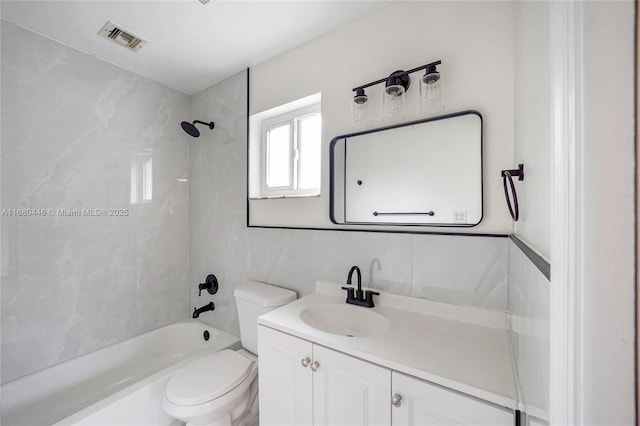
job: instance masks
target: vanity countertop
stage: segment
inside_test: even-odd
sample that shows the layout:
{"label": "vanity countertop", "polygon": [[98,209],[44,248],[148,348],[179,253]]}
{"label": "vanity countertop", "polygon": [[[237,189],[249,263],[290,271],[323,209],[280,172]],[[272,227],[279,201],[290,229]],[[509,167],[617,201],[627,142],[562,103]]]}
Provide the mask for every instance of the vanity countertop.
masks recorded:
{"label": "vanity countertop", "polygon": [[301,312],[308,307],[317,304],[339,304],[345,302],[345,293],[337,284],[317,281],[315,292],[287,305],[261,316],[258,320],[260,324],[367,361],[512,409],[518,410],[518,402],[507,328],[507,316],[505,312],[465,306],[448,304],[384,293],[375,297],[376,307],[371,309],[389,320],[389,331],[376,337],[352,337],[333,334],[311,327],[300,319]]}

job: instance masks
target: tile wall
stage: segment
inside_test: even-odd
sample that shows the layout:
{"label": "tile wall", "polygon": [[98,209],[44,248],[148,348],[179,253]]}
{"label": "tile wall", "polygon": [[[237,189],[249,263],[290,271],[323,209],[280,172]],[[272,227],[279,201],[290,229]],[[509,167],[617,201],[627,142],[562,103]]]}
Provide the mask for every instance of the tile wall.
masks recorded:
{"label": "tile wall", "polygon": [[514,360],[518,378],[521,395],[521,399],[525,404],[527,412],[541,419],[548,419],[549,402],[548,397],[549,375],[549,359],[550,355],[549,340],[550,290],[550,282],[527,257],[513,241],[509,240],[508,246],[509,260],[509,306],[512,331],[511,338],[514,354]]}
{"label": "tile wall", "polygon": [[[2,249],[1,378],[4,382],[184,318],[189,310],[189,187],[176,181],[189,171],[189,141],[177,123],[189,117],[190,97],[3,21],[1,27],[2,140],[1,151],[2,187]],[[84,210],[115,209],[106,216],[91,216]],[[34,215],[17,217],[11,209],[26,209]]]}

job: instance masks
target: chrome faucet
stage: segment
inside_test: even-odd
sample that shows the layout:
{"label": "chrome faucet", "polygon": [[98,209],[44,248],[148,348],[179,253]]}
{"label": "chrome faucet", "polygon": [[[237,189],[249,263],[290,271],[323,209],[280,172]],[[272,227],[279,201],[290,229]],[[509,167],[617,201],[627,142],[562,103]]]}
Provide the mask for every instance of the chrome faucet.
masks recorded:
{"label": "chrome faucet", "polygon": [[363,292],[362,287],[361,272],[358,266],[353,265],[349,271],[346,283],[347,285],[351,285],[353,272],[357,272],[357,288],[354,292],[354,287],[342,287],[342,289],[347,291],[347,297],[345,301],[346,303],[371,308],[375,306],[373,299],[373,295],[378,295],[380,293],[369,290]]}

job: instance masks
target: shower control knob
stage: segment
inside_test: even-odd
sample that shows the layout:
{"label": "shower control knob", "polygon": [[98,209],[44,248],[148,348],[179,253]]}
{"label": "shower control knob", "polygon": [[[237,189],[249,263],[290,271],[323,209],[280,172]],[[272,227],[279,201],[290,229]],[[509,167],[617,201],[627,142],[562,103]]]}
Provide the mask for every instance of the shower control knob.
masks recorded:
{"label": "shower control knob", "polygon": [[393,395],[391,399],[391,402],[394,407],[400,407],[401,405],[401,399],[402,401],[401,395],[396,393],[396,394]]}
{"label": "shower control knob", "polygon": [[207,290],[208,293],[213,295],[217,293],[219,285],[218,282],[217,278],[213,274],[209,274],[206,278],[205,282],[204,283],[200,283],[198,287],[199,291],[199,292],[198,296],[202,296],[201,295],[202,290]]}
{"label": "shower control knob", "polygon": [[316,372],[317,371],[319,367],[319,363],[316,361],[314,361],[310,366],[311,370],[314,372]]}
{"label": "shower control knob", "polygon": [[308,357],[306,357],[301,360],[301,363],[304,368],[308,367],[311,362],[310,358]]}

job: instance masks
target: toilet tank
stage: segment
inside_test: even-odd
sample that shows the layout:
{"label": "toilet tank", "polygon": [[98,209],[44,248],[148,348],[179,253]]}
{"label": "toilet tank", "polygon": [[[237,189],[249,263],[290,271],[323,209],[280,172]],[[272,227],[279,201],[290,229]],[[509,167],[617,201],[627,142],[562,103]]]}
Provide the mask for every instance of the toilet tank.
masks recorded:
{"label": "toilet tank", "polygon": [[255,281],[250,281],[236,287],[234,292],[240,327],[240,334],[242,346],[257,355],[257,318],[262,315],[288,303],[296,299],[297,295],[294,291]]}

